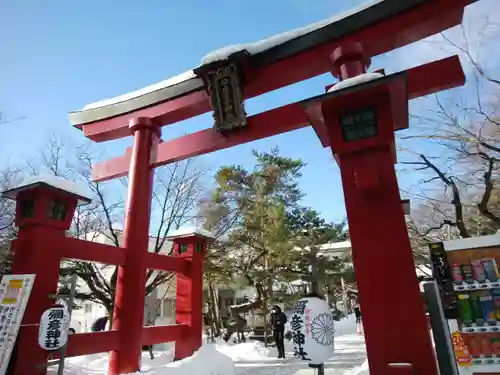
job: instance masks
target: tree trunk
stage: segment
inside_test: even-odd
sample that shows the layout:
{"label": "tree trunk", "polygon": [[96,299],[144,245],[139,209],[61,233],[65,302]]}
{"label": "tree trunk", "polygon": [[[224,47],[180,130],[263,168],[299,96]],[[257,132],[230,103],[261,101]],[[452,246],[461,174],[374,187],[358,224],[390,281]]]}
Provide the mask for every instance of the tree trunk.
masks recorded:
{"label": "tree trunk", "polygon": [[269,307],[273,293],[273,283],[272,278],[270,274],[269,263],[269,259],[267,254],[265,257],[265,272],[267,276],[266,279],[266,283],[265,292],[263,300],[263,307],[262,311],[264,324],[264,341],[266,348],[268,344],[268,338],[269,324],[268,319],[269,311]]}
{"label": "tree trunk", "polygon": [[108,324],[109,330],[112,330],[113,320],[113,310],[114,310],[113,306],[105,306],[108,316]]}
{"label": "tree trunk", "polygon": [[215,337],[219,337],[221,330],[221,323],[219,310],[218,305],[218,299],[215,292],[215,288],[212,282],[209,282],[209,291],[210,307],[209,305],[212,324],[212,331]]}

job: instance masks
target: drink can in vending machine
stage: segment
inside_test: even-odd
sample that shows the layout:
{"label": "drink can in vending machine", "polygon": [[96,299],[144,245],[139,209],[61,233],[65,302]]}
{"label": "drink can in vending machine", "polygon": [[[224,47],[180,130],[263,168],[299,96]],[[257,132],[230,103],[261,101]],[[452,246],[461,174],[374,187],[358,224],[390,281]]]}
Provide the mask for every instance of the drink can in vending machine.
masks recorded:
{"label": "drink can in vending machine", "polygon": [[461,268],[459,264],[452,264],[451,266],[452,274],[452,278],[454,283],[456,284],[460,284],[462,283],[464,279],[463,277]]}
{"label": "drink can in vending machine", "polygon": [[496,282],[499,278],[498,270],[497,267],[495,259],[486,259],[482,261],[483,265],[486,275],[487,279],[491,282]]}
{"label": "drink can in vending machine", "polygon": [[471,284],[475,283],[474,282],[474,276],[472,268],[470,265],[471,264],[463,264],[465,265],[461,265],[462,274],[466,283]]}
{"label": "drink can in vending machine", "polygon": [[486,274],[482,264],[481,260],[474,260],[470,262],[473,270],[474,277],[478,282],[482,283],[486,281]]}
{"label": "drink can in vending machine", "polygon": [[482,312],[482,315],[487,323],[491,325],[495,325],[497,321],[495,311],[493,300],[492,296],[489,291],[480,291],[482,292],[478,292],[479,296],[480,304]]}
{"label": "drink can in vending machine", "polygon": [[481,353],[484,357],[488,358],[493,356],[494,352],[494,348],[493,344],[491,340],[491,335],[489,334],[483,334],[481,337]]}

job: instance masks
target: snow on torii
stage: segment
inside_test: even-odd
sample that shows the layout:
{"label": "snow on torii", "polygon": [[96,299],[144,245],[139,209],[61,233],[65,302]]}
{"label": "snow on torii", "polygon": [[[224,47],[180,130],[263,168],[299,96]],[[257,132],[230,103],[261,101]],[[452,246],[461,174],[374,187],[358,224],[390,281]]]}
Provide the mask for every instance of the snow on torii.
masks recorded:
{"label": "snow on torii", "polygon": [[[362,42],[368,55],[375,56],[435,34],[461,22],[464,6],[472,2],[471,0],[370,0],[358,7],[318,22],[259,41],[252,43],[228,46],[212,52],[202,58],[201,66],[157,83],[123,95],[89,104],[81,110],[70,113],[70,120],[76,127],[82,127],[86,136],[96,141],[104,141],[123,137],[129,134],[125,124],[131,112],[139,116],[154,118],[159,124],[168,125],[210,111],[209,99],[205,90],[205,83],[198,69],[207,67],[215,62],[234,58],[235,55],[242,55],[246,65],[243,95],[247,99],[324,73],[329,70],[329,56],[334,47],[345,40],[355,38]],[[448,19],[436,16],[436,8],[448,10]],[[397,22],[395,16],[401,14],[408,15],[407,22]],[[98,129],[99,125],[107,121],[105,130]],[[386,32],[389,27],[395,30],[391,32]]]}
{"label": "snow on torii", "polygon": [[[252,43],[233,45],[226,46],[206,54],[201,60],[201,65],[208,64],[217,61],[228,59],[229,56],[242,51],[246,51],[251,55],[255,55],[270,49],[271,48],[285,43],[317,30],[360,12],[376,4],[383,2],[385,0],[370,0],[357,7],[323,20]],[[204,86],[202,80],[198,79],[194,71],[191,69],[180,74],[162,81],[128,93],[112,98],[101,100],[87,105],[82,109],[86,110],[103,107],[132,99],[152,92],[182,84],[186,84],[184,88],[179,88],[179,93],[186,92],[192,88]],[[195,80],[190,84],[186,83],[191,80]]]}

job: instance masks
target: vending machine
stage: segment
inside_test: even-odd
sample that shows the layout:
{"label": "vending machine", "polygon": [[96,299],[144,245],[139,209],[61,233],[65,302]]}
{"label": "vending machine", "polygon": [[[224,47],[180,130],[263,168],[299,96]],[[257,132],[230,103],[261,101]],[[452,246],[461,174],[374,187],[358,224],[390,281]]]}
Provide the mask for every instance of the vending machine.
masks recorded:
{"label": "vending machine", "polygon": [[439,288],[444,312],[448,323],[456,361],[461,375],[473,375],[477,374],[500,375],[500,234],[453,240],[429,244],[433,266],[433,272]]}

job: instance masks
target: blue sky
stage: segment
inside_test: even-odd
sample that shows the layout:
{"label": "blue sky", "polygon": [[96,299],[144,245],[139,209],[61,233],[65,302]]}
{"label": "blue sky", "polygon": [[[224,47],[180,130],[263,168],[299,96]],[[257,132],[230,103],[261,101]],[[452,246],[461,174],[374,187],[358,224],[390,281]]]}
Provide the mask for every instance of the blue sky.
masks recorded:
{"label": "blue sky", "polygon": [[[116,0],[98,1],[37,1],[18,0],[3,3],[0,15],[0,33],[2,41],[0,64],[0,110],[6,119],[24,116],[25,120],[3,126],[0,141],[3,156],[0,163],[21,163],[24,158],[37,154],[50,134],[55,133],[79,142],[84,140],[83,135],[69,125],[67,113],[92,102],[121,94],[167,78],[197,66],[204,54],[222,46],[254,41],[325,18],[363,2],[358,0],[248,0],[120,1]],[[201,157],[199,161],[212,170],[225,163],[237,163],[248,167],[252,165],[251,149],[268,150],[278,144],[285,155],[304,159],[308,164],[304,171],[302,187],[307,194],[304,203],[320,210],[327,219],[341,220],[345,214],[339,171],[328,150],[322,148],[312,128],[302,130]],[[325,85],[334,82],[329,74],[248,101],[247,110],[250,114],[322,93]],[[450,54],[427,42],[422,42],[373,60],[372,69],[383,67],[390,72],[406,68]],[[167,139],[212,126],[211,116],[207,114],[163,129],[163,138]],[[473,24],[479,16],[492,11],[495,0],[481,0],[468,11],[466,21]],[[110,156],[121,155],[131,139],[103,143],[106,154]],[[401,174],[400,179],[402,186],[411,186],[417,179],[410,174]],[[415,146],[425,151],[425,144]]]}

